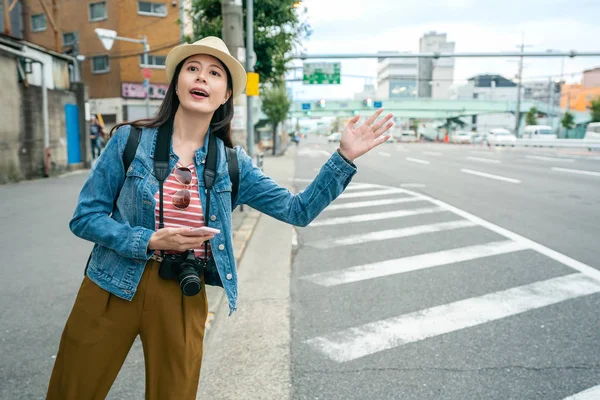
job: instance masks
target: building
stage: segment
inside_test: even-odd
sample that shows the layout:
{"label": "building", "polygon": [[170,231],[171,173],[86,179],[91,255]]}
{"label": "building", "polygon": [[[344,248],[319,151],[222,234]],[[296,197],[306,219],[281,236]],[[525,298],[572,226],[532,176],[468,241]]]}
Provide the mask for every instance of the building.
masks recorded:
{"label": "building", "polygon": [[412,98],[417,97],[417,82],[418,58],[386,58],[385,55],[404,54],[411,54],[408,52],[395,52],[379,52],[383,57],[378,58],[377,77],[377,99],[404,98]]}
{"label": "building", "polygon": [[[418,64],[418,96],[423,98],[446,99],[450,98],[450,86],[452,85],[454,77],[454,58],[441,58],[437,59],[427,58],[420,58]],[[455,49],[455,42],[447,42],[447,33],[427,32],[420,40],[419,49],[420,53],[454,53]]]}
{"label": "building", "polygon": [[[458,100],[471,100],[475,99],[493,101],[517,101],[517,84],[499,75],[487,74],[470,77],[467,84],[451,88],[450,91],[450,98]],[[482,132],[495,128],[502,128],[514,130],[515,118],[514,114],[506,114],[488,114],[475,116],[471,117],[470,128]]]}
{"label": "building", "polygon": [[563,84],[561,90],[561,100],[560,104],[561,108],[570,110],[583,112],[588,111],[588,108],[592,100],[600,98],[600,67],[583,71],[582,84]]}
{"label": "building", "polygon": [[[150,47],[148,66],[151,76],[149,80],[149,115],[156,111],[168,88],[164,69],[166,56],[171,48],[181,43],[185,35],[192,35],[191,21],[187,10],[192,0],[154,1],[129,0],[109,1],[63,1],[57,9],[51,10],[52,20],[47,16],[38,0],[23,0],[23,35],[26,40],[53,49],[86,57],[81,66],[83,81],[88,85],[89,112],[101,114],[108,128],[119,122],[146,117],[146,109],[143,70],[143,44],[116,40],[110,52],[105,49],[95,32],[96,28],[115,30],[120,37],[139,39],[146,35]],[[51,21],[56,21],[58,33],[54,31]],[[178,25],[178,19],[184,23]]]}
{"label": "building", "polygon": [[560,94],[561,82],[552,80],[548,80],[546,81],[537,81],[523,82],[523,100],[528,100],[546,103],[556,106],[560,106]]}
{"label": "building", "polygon": [[363,100],[368,98],[375,99],[373,98],[378,98],[378,94],[374,84],[369,83],[365,83],[361,92],[354,93],[354,100]]}

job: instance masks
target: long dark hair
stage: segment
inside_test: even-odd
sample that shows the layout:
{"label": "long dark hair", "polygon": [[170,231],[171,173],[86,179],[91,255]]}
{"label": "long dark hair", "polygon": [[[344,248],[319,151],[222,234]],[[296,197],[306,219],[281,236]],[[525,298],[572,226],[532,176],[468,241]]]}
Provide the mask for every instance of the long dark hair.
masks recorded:
{"label": "long dark hair", "polygon": [[[110,136],[121,126],[129,124],[138,127],[156,128],[161,126],[169,121],[174,119],[175,114],[180,104],[179,99],[176,93],[176,87],[179,75],[185,61],[184,59],[177,66],[165,96],[158,111],[154,117],[136,120],[136,121],[120,123],[111,129]],[[231,95],[228,100],[215,111],[211,120],[210,127],[210,133],[215,135],[224,142],[225,146],[233,148],[233,141],[231,133],[231,121],[234,113],[233,104],[233,95]],[[225,65],[221,63],[227,75],[227,90],[231,93],[233,89],[233,84],[230,72]]]}

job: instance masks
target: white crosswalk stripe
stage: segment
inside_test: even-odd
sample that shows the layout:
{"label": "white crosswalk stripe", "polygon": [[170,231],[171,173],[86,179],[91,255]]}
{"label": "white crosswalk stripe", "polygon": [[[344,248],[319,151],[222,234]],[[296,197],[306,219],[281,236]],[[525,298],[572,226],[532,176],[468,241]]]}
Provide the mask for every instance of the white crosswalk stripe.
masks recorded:
{"label": "white crosswalk stripe", "polygon": [[320,220],[317,220],[308,225],[310,227],[316,227],[336,225],[361,222],[366,222],[380,220],[385,220],[393,218],[397,218],[422,214],[427,214],[441,212],[445,210],[440,207],[430,207],[426,208],[422,208],[406,210],[400,210],[387,212],[366,214],[362,215],[357,215],[346,217],[332,218]]}
{"label": "white crosswalk stripe", "polygon": [[419,197],[401,197],[403,198],[389,199],[375,200],[333,205],[329,206],[326,210],[328,211],[359,208],[366,207],[372,207],[386,205],[398,204],[414,202],[419,201],[423,201],[423,199]]}
{"label": "white crosswalk stripe", "polygon": [[490,243],[447,250],[369,264],[357,266],[336,271],[329,271],[306,276],[302,278],[323,286],[332,286],[403,273],[459,262],[508,253],[527,249],[527,246],[521,243],[512,241],[500,241]]}
{"label": "white crosswalk stripe", "polygon": [[600,385],[593,387],[584,391],[568,397],[563,400],[596,400],[600,399]]}
{"label": "white crosswalk stripe", "polygon": [[529,311],[579,297],[600,292],[600,282],[579,273],[568,275],[456,302],[418,311],[397,317],[371,323],[308,340],[308,344],[333,360],[339,362],[346,362],[385,350],[444,334]]}
{"label": "white crosswalk stripe", "polygon": [[343,246],[347,246],[370,242],[394,239],[428,233],[438,232],[455,229],[477,226],[474,222],[464,220],[453,221],[424,225],[419,225],[406,228],[378,231],[327,240],[323,240],[315,242],[311,242],[304,244],[307,246],[324,249]]}
{"label": "white crosswalk stripe", "polygon": [[407,193],[402,189],[384,189],[380,190],[377,190],[369,192],[362,192],[344,193],[339,196],[338,199],[344,199],[364,197],[372,197],[388,195],[394,194]]}

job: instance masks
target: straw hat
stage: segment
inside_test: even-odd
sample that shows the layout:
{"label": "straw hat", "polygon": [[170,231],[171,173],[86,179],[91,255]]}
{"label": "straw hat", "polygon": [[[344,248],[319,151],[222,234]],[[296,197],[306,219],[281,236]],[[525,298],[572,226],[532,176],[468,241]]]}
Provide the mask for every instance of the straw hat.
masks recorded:
{"label": "straw hat", "polygon": [[190,44],[182,44],[172,49],[167,56],[166,61],[166,72],[169,83],[173,77],[176,68],[179,63],[189,57],[194,55],[203,54],[210,55],[220,60],[228,69],[231,75],[233,84],[233,97],[237,96],[245,90],[247,77],[245,69],[239,61],[232,56],[224,42],[219,37],[209,36]]}

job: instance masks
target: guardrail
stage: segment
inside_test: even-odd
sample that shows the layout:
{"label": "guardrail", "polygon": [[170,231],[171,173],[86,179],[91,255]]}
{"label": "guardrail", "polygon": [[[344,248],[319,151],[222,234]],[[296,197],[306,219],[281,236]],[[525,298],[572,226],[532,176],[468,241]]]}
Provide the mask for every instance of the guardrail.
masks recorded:
{"label": "guardrail", "polygon": [[548,139],[544,140],[540,139],[517,139],[517,142],[506,143],[507,146],[537,147],[553,147],[576,148],[582,148],[591,150],[594,149],[600,149],[600,140],[594,139],[595,140],[585,139]]}

